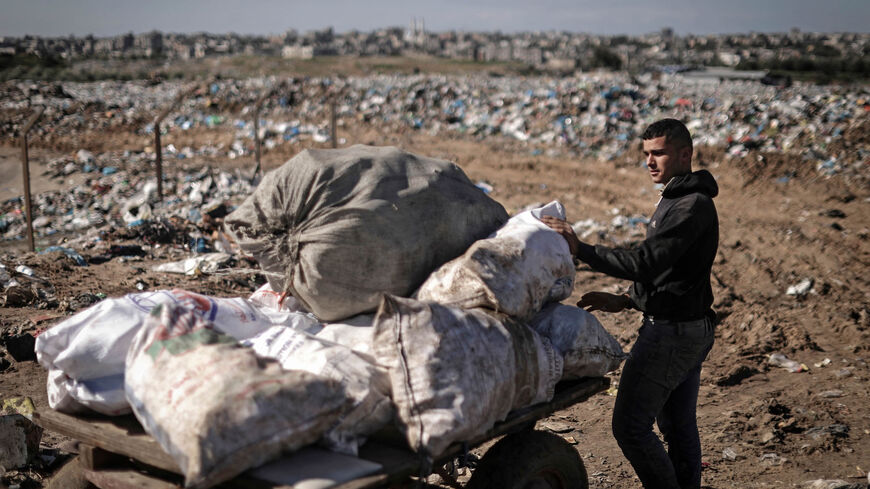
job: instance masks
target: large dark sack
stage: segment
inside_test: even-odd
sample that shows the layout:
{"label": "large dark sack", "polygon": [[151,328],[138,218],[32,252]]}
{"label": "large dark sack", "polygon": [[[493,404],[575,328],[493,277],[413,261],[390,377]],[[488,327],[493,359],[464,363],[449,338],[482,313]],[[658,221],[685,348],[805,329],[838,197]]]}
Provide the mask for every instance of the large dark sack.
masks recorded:
{"label": "large dark sack", "polygon": [[488,197],[470,181],[461,169],[451,162],[418,156],[395,148],[357,145],[344,149],[305,150],[266,175],[254,193],[225,219],[225,225],[244,251],[252,254],[264,270],[273,289],[291,294],[323,321],[334,321],[376,309],[383,292],[407,297],[440,265],[460,255],[474,242],[489,235],[507,221],[507,213],[501,205]]}

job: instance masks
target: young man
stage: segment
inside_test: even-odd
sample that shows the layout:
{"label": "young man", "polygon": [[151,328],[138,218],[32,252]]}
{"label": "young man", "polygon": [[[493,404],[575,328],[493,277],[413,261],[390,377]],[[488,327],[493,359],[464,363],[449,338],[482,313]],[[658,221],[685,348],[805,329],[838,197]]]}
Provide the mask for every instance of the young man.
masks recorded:
{"label": "young man", "polygon": [[[624,454],[635,470],[645,488],[700,488],[701,451],[696,419],[696,409],[701,366],[712,346],[714,334],[710,275],[718,244],[718,216],[712,199],[718,194],[718,185],[707,170],[691,172],[692,140],[687,128],[675,119],[664,119],[651,124],[642,135],[646,165],[653,182],[665,184],[643,241],[621,248],[589,245],[579,240],[568,222],[546,217],[543,221],[565,237],[573,255],[598,272],[633,281],[629,294],[620,295],[598,292],[584,293],[577,305],[591,311],[619,312],[630,307],[642,311],[643,319],[638,338],[623,368],[612,418],[613,433]],[[667,453],[652,429],[655,420],[668,445]]]}

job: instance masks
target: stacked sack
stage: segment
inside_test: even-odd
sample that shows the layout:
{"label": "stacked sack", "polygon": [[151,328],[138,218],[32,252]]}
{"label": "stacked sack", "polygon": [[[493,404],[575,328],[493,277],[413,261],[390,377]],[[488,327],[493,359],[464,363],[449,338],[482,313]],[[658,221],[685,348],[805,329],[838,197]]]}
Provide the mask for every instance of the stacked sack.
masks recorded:
{"label": "stacked sack", "polygon": [[566,240],[539,220],[545,215],[566,219],[563,205],[554,202],[516,215],[488,238],[477,241],[463,254],[432,273],[411,300],[386,296],[375,318],[375,350],[377,361],[388,367],[399,424],[412,448],[434,459],[452,443],[480,437],[513,410],[551,399],[559,379],[600,376],[617,368],[624,356],[620,345],[591,314],[579,308],[554,304],[572,295],[575,271]]}
{"label": "stacked sack", "polygon": [[557,303],[572,294],[575,270],[565,239],[539,221],[544,214],[565,218],[564,208],[557,202],[508,218],[504,208],[477,188],[455,164],[397,150],[359,145],[339,150],[306,150],[266,175],[254,193],[224,220],[229,234],[258,261],[270,283],[249,298],[213,298],[184,291],[157,291],[104,301],[42,334],[36,344],[40,361],[48,370],[51,407],[72,412],[90,408],[110,415],[132,410],[145,428],[178,463],[191,487],[208,487],[289,450],[317,441],[336,451],[354,454],[367,437],[395,419],[413,450],[435,458],[452,443],[479,437],[514,409],[550,400],[559,379],[601,375],[617,367],[623,354],[618,344],[588,312]]}
{"label": "stacked sack", "polygon": [[115,416],[132,410],[144,427],[178,463],[189,487],[209,487],[287,451],[318,441],[337,451],[354,454],[366,437],[392,421],[394,414],[388,371],[373,358],[372,314],[384,293],[410,295],[434,269],[465,251],[473,242],[492,233],[508,219],[503,207],[479,190],[456,165],[390,148],[355,146],[343,150],[306,150],[264,177],[258,189],[224,222],[243,250],[255,256],[271,283],[248,298],[215,298],[180,290],[147,292],[106,300],[68,319],[41,335],[36,344],[40,362],[49,372],[49,397],[52,408],[74,413],[92,410]]}

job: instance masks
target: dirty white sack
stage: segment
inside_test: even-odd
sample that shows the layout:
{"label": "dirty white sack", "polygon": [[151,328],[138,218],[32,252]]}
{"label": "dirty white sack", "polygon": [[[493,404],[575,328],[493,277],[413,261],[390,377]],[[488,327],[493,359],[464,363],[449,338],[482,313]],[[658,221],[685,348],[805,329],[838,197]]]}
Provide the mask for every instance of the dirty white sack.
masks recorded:
{"label": "dirty white sack", "polygon": [[480,309],[467,310],[386,295],[375,317],[375,355],[378,362],[388,368],[400,427],[413,450],[435,458],[454,442],[470,440],[483,434],[512,410],[551,399],[562,369],[561,357],[546,340],[531,329],[502,316],[498,319]]}
{"label": "dirty white sack", "polygon": [[295,450],[318,440],[336,421],[346,404],[345,392],[339,382],[303,371],[283,369],[278,362],[258,357],[252,349],[243,347],[231,337],[217,331],[212,323],[193,311],[170,303],[154,307],[131,343],[126,359],[125,392],[134,413],[144,428],[178,464],[188,488],[210,487],[279,456],[282,452]]}
{"label": "dirty white sack", "polygon": [[242,298],[217,298],[179,289],[129,294],[123,297],[106,299],[78,313],[43,332],[37,337],[35,349],[39,363],[49,371],[47,386],[49,405],[54,409],[71,413],[93,410],[108,415],[127,414],[130,410],[124,396],[123,379],[125,357],[132,339],[153,307],[162,304],[175,304],[193,311],[214,323],[219,330],[239,340],[251,337],[274,325],[286,326],[314,333],[322,327],[315,318],[304,313],[276,310]]}
{"label": "dirty white sack", "polygon": [[548,338],[556,350],[560,352],[564,359],[563,379],[575,379],[585,377],[599,377],[617,369],[626,356],[617,340],[607,332],[595,316],[581,308],[560,304],[549,304],[531,320],[529,326],[542,336]]}
{"label": "dirty white sack", "polygon": [[241,343],[250,347],[260,356],[277,360],[284,369],[305,371],[339,382],[352,402],[347,410],[342,413],[336,426],[330,428],[323,439],[328,447],[335,451],[356,455],[358,447],[364,442],[366,437],[386,425],[393,418],[393,409],[390,397],[390,385],[386,369],[377,365],[371,356],[356,352],[345,346],[322,339],[316,336],[289,328],[275,326]]}
{"label": "dirty white sack", "polygon": [[461,256],[440,267],[425,281],[416,294],[418,299],[464,308],[486,307],[524,321],[529,319],[547,303],[560,301],[570,296],[574,285],[575,268],[566,240],[539,220],[543,215],[565,219],[565,210],[561,203],[554,201],[545,206],[523,212],[509,219],[507,223],[491,236],[476,242]]}

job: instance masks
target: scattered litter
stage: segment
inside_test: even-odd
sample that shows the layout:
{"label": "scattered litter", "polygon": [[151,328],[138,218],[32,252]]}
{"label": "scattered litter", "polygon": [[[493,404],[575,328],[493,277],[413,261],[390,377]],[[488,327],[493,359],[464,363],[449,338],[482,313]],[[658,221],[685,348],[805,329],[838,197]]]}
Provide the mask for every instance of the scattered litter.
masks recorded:
{"label": "scattered litter", "polygon": [[16,266],[15,271],[21,274],[25,275],[29,277],[34,277],[35,273],[32,268],[28,267],[24,265],[20,265]]}
{"label": "scattered litter", "polygon": [[[866,484],[862,483],[852,483],[842,480],[833,480],[817,479],[819,480],[805,481],[799,487],[802,489],[866,489]],[[868,477],[868,482],[870,482],[870,477]]]}
{"label": "scattered litter", "polygon": [[554,433],[566,433],[571,432],[576,430],[575,426],[568,423],[563,422],[559,421],[543,421],[539,426],[544,429],[545,429]]}
{"label": "scattered litter", "polygon": [[831,364],[832,362],[830,358],[825,358],[825,359],[821,361],[814,364],[815,368],[820,368],[825,367]]}
{"label": "scattered litter", "polygon": [[61,252],[72,259],[79,266],[88,266],[87,262],[79,253],[72,249],[64,247],[58,246],[49,246],[39,253],[41,254],[53,252]]}
{"label": "scattered litter", "polygon": [[814,281],[812,278],[806,278],[801,281],[797,284],[788,287],[786,294],[792,296],[799,298],[806,296],[812,288]]}
{"label": "scattered litter", "polygon": [[843,397],[844,395],[844,391],[836,389],[837,390],[830,390],[819,393],[819,397],[826,398],[836,398]]}
{"label": "scattered litter", "polygon": [[831,425],[812,427],[804,432],[805,435],[815,440],[818,440],[829,437],[840,438],[848,436],[849,431],[850,431],[848,426],[843,424],[831,424]]}
{"label": "scattered litter", "polygon": [[723,449],[722,455],[723,459],[727,460],[732,461],[736,460],[738,458],[738,454],[736,450],[730,447],[725,447],[727,448]]}
{"label": "scattered litter", "polygon": [[835,373],[835,377],[838,379],[841,379],[852,376],[853,374],[852,370],[848,368],[842,368]]}
{"label": "scattered litter", "polygon": [[810,369],[807,366],[793,360],[789,359],[784,355],[780,353],[774,353],[769,356],[768,364],[786,369],[791,372],[796,373],[807,371]]}
{"label": "scattered litter", "polygon": [[775,453],[765,453],[758,459],[763,463],[770,466],[777,466],[781,465],[787,461],[788,459]]}
{"label": "scattered litter", "polygon": [[493,186],[485,182],[481,181],[480,181],[475,184],[477,188],[481,189],[484,193],[489,194],[494,190]]}
{"label": "scattered litter", "polygon": [[228,253],[208,253],[174,262],[162,263],[154,266],[152,269],[157,272],[174,273],[189,275],[212,274],[216,272],[221,266],[226,264],[232,257]]}

